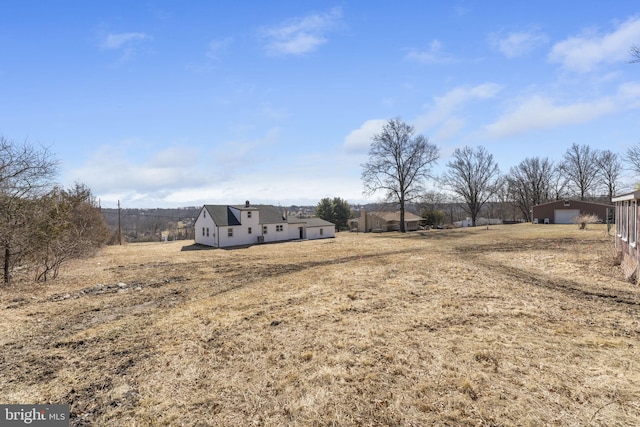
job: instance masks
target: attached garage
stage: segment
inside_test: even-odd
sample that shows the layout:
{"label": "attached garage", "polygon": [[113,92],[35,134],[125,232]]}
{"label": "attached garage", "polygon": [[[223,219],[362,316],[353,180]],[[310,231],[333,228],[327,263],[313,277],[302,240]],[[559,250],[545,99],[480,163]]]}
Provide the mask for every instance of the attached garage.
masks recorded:
{"label": "attached garage", "polygon": [[574,223],[573,219],[581,215],[579,209],[554,209],[554,219],[553,223],[558,224],[570,224]]}

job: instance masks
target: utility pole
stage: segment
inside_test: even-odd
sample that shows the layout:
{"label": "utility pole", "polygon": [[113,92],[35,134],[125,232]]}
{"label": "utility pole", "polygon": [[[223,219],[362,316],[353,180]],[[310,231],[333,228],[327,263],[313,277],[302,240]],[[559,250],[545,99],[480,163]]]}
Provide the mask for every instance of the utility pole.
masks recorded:
{"label": "utility pole", "polygon": [[119,245],[122,245],[122,241],[121,222],[121,215],[120,202],[118,199],[118,237]]}

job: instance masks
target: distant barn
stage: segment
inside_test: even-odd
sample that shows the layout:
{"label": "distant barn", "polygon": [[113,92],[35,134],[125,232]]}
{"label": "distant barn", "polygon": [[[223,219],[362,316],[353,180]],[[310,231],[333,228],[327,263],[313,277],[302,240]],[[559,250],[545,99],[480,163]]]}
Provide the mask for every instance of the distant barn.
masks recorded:
{"label": "distant barn", "polygon": [[574,223],[574,218],[584,214],[593,214],[600,218],[602,222],[606,222],[608,217],[609,213],[613,211],[613,205],[573,200],[560,200],[537,205],[532,208],[532,222],[542,224],[569,224]]}

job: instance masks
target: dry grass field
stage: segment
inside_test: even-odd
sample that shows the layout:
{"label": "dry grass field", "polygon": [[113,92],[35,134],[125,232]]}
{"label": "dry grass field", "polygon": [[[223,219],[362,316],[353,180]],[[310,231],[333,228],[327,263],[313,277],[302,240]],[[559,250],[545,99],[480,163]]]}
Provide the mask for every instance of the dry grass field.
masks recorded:
{"label": "dry grass field", "polygon": [[190,250],[189,242],[137,244],[104,248],[98,257],[74,263],[61,273],[61,278],[45,286],[24,282],[0,289],[0,394],[2,403],[69,403],[74,426],[519,426],[640,425],[640,288],[625,281],[614,263],[611,239],[603,227],[521,225],[485,228],[375,234],[339,233],[335,239],[283,243],[232,250]]}

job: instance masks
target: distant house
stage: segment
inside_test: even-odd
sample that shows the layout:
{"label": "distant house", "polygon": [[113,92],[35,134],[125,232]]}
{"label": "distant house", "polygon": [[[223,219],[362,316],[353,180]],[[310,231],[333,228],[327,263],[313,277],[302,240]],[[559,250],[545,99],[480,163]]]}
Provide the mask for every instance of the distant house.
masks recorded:
{"label": "distant house", "polygon": [[612,198],[612,202],[615,204],[615,220],[616,230],[615,243],[616,249],[622,260],[622,266],[627,278],[634,278],[638,281],[637,273],[640,256],[638,248],[638,234],[640,222],[638,217],[640,200],[640,191],[636,191],[631,193],[621,195]]}
{"label": "distant house", "polygon": [[[371,212],[367,213],[365,210],[361,210],[359,218],[352,222],[352,229],[357,228],[358,231],[365,232],[400,231],[400,211],[385,211]],[[418,230],[420,221],[422,218],[405,210],[405,215],[404,219],[406,231],[413,231]]]}
{"label": "distant house", "polygon": [[[476,220],[476,226],[495,225],[499,225],[503,223],[501,219],[478,217]],[[454,227],[471,227],[473,223],[471,218],[467,217],[465,220],[453,222]]]}
{"label": "distant house", "polygon": [[532,209],[532,222],[540,224],[571,224],[575,218],[583,214],[593,214],[597,216],[604,222],[606,222],[609,214],[613,209],[612,205],[573,200],[560,200],[534,206]]}
{"label": "distant house", "polygon": [[291,240],[331,238],[335,237],[335,225],[319,218],[312,218],[304,219],[294,218],[288,219],[286,214],[274,206],[266,205],[252,206],[248,201],[243,205],[204,205],[201,209],[195,222],[195,242],[203,245],[222,248],[223,247],[243,246],[261,243],[289,241]]}

